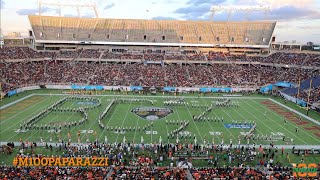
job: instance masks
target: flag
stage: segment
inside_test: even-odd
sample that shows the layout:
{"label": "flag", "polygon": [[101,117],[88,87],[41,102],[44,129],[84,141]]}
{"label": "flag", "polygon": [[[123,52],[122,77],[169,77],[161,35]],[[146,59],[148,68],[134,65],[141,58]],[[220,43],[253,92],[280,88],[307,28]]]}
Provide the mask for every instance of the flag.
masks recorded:
{"label": "flag", "polygon": [[312,78],[310,81],[309,91],[308,96],[307,108],[308,110],[310,98],[312,83]]}
{"label": "flag", "polygon": [[300,82],[301,78],[302,77],[299,78],[298,91],[297,98],[299,98],[300,94],[300,90],[301,80]]}

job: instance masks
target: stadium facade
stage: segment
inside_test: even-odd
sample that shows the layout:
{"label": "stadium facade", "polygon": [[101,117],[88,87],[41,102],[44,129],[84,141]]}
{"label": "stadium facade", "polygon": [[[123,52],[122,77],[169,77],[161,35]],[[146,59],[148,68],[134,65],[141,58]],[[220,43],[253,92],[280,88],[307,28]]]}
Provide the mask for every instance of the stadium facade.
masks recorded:
{"label": "stadium facade", "polygon": [[246,53],[254,53],[259,54],[262,52],[269,52],[270,45],[276,24],[276,21],[232,22],[187,21],[169,20],[152,20],[130,19],[115,19],[56,17],[31,15],[29,18],[31,24],[34,41],[34,47],[39,50],[46,50],[72,47],[84,45],[89,45],[99,47],[108,47],[112,46],[123,47],[130,49],[145,48],[149,46],[170,49],[188,47],[205,51],[222,48],[223,50]]}

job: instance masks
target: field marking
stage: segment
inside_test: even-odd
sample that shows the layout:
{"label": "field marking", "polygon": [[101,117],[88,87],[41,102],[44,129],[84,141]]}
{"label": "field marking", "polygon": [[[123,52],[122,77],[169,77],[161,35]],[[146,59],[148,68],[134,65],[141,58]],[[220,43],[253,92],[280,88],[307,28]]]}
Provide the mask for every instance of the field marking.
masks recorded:
{"label": "field marking", "polygon": [[[75,126],[70,129],[72,130],[69,129],[69,132],[65,135],[67,136],[65,136],[61,137],[62,141],[63,139],[64,141],[65,137],[66,137],[67,143],[69,139],[68,138],[68,134],[70,131],[70,135],[72,131],[74,131],[75,128],[79,128],[79,126],[76,126]],[[87,121],[89,121],[89,112],[88,111],[89,111],[91,110],[87,110],[87,111],[88,117]],[[84,133],[83,132],[84,135],[88,134],[87,131]],[[81,125],[80,126],[82,126],[86,123],[86,121]],[[90,130],[91,127],[90,126],[88,130]],[[72,135],[71,137],[71,142],[72,140]],[[77,139],[76,137],[76,141],[77,143]]]}
{"label": "field marking", "polygon": [[[168,134],[169,133],[168,130],[168,126],[166,122],[165,125],[166,123],[166,129],[167,133],[166,136],[169,144],[169,142],[170,142]],[[165,116],[165,121],[167,121],[166,117]]]}
{"label": "field marking", "polygon": [[[126,120],[126,118],[129,112],[130,112],[130,108],[132,104],[132,102],[131,100],[127,111],[125,116],[124,117],[120,128],[123,128],[123,125]],[[120,134],[119,132],[117,135],[116,141],[115,142],[119,141],[118,140],[118,138]]]}
{"label": "field marking", "polygon": [[[110,123],[112,118],[115,113],[116,109],[117,111],[118,105],[119,104],[115,104],[116,107],[115,108],[111,115],[109,120],[108,121],[105,126],[106,127],[107,127],[109,123]],[[102,131],[101,136],[100,134],[99,140],[100,140],[106,129],[105,127],[104,129]],[[107,115],[107,113],[104,118],[101,120],[106,119]],[[106,105],[107,107],[110,103]],[[112,108],[112,107],[113,106],[109,107]],[[103,141],[104,143],[104,140]]]}
{"label": "field marking", "polygon": [[[37,114],[33,112],[31,113],[27,116],[27,117],[22,119],[19,121],[18,121],[9,127],[2,131],[0,132],[2,133],[6,131],[14,126],[16,126],[19,122],[21,125],[21,121],[23,121],[29,118],[30,116],[31,118],[33,114]],[[40,110],[36,111],[36,112],[40,112],[44,109],[38,109]],[[49,105],[47,106],[45,107],[47,107],[51,106]],[[48,99],[49,98],[43,100],[43,101]],[[31,107],[27,108],[26,110],[30,108]],[[19,112],[17,115],[20,114]],[[21,114],[23,112],[22,110]]]}
{"label": "field marking", "polygon": [[[62,114],[63,114],[63,112],[59,112],[61,113],[57,113],[48,123],[45,124],[48,124],[52,122],[54,121],[52,120],[54,120]],[[32,137],[38,132],[40,132],[40,133],[44,130],[39,130],[41,131],[37,131],[32,134],[32,135],[27,138],[28,139]],[[72,112],[70,116],[64,121],[66,121],[72,117],[72,115],[73,115],[77,112]],[[45,138],[43,140],[45,143],[47,139],[51,137],[49,136],[52,134],[50,134]],[[69,108],[73,106],[76,102],[77,101],[73,102],[70,106],[67,107]],[[59,133],[63,132],[62,131],[62,128],[61,131]],[[48,131],[44,131],[45,133]],[[59,142],[58,140],[57,142]],[[62,104],[61,105],[62,107]],[[62,137],[61,138],[62,140]]]}
{"label": "field marking", "polygon": [[[300,115],[309,120],[313,120],[313,119],[297,111],[278,102],[277,101],[270,98],[249,97],[248,97],[230,97],[228,98],[237,99],[248,99],[253,101],[253,99],[266,99],[270,100],[275,103],[281,106],[286,108],[295,113]],[[90,95],[93,96],[106,96],[104,97],[112,96],[131,97],[138,97],[135,95]],[[138,96],[141,97],[151,97],[155,98],[155,97],[159,98],[164,97],[176,97],[174,96]],[[199,97],[204,99],[201,100],[207,99],[211,99],[220,98],[222,97]],[[28,98],[33,96],[34,95],[39,95],[37,96],[46,95],[50,95],[48,94],[30,94]],[[193,100],[194,96],[178,96],[180,97],[191,98],[192,98]],[[71,95],[65,94],[55,94],[54,95],[65,96],[69,96]],[[26,98],[27,96],[22,98],[15,101],[13,101],[17,103],[20,101],[18,100],[23,101],[20,99]],[[277,116],[281,117],[281,116],[272,111],[272,113],[276,114]],[[311,135],[304,131],[303,132],[309,135],[309,136]],[[188,110],[190,115],[191,115],[188,107],[187,110]],[[47,100],[48,98],[45,99],[40,102]],[[22,121],[20,121],[15,124],[17,124]],[[9,105],[8,106],[8,107],[12,105],[13,104]],[[87,95],[82,95],[85,96],[89,96]],[[50,94],[51,96],[54,94]],[[316,123],[316,124],[320,123],[320,122]],[[265,108],[267,107],[262,106]],[[26,110],[25,108],[24,112]],[[292,124],[291,121],[290,124]],[[311,136],[311,137],[315,138],[312,136]],[[261,106],[260,103],[259,105]],[[40,103],[39,101],[38,103]],[[109,120],[108,122],[110,122]],[[102,133],[101,135],[103,135]],[[197,129],[197,126],[196,127]],[[167,130],[168,132],[168,129]]]}
{"label": "field marking", "polygon": [[[169,134],[167,122],[167,116],[165,116],[166,132],[167,131],[166,135],[168,142],[169,144],[170,142],[169,138],[168,134]],[[162,102],[163,104],[163,100],[162,98]],[[165,105],[164,107],[166,107]]]}
{"label": "field marking", "polygon": [[[35,106],[35,105],[39,105],[38,104],[43,102],[51,98],[49,97],[46,98],[32,105],[27,108],[26,108],[20,112],[15,114],[7,119],[1,120],[0,125],[6,122],[16,116],[22,113]],[[14,104],[21,102],[19,101],[20,102],[15,102]],[[24,98],[23,100],[25,100]]]}
{"label": "field marking", "polygon": [[[236,143],[238,139],[235,138],[228,128],[226,128],[222,122],[223,121],[219,122],[220,123],[222,124],[224,128],[228,131],[230,135],[228,136],[232,135],[231,136],[235,141]],[[229,114],[225,112],[223,108],[221,108],[224,113],[228,116],[229,116],[229,119],[230,118],[233,120],[233,118],[231,118],[231,115],[230,117],[229,115]],[[212,111],[216,117],[218,117],[214,111]],[[207,104],[205,101],[206,105],[207,105]]]}
{"label": "field marking", "polygon": [[[277,147],[280,149],[283,147],[285,149],[292,149],[294,146],[296,150],[297,149],[320,149],[320,145],[274,145],[274,148]],[[61,143],[49,142],[48,142],[48,146],[52,145],[53,147],[57,147],[62,144]],[[86,143],[71,143],[70,142],[71,146],[82,145],[86,145]],[[33,141],[36,142],[38,147],[44,147],[42,143],[37,141]],[[0,141],[0,146],[5,145],[9,142],[4,141]],[[21,147],[21,142],[13,142],[15,146],[19,147],[20,145]],[[270,146],[270,144],[261,144],[262,147],[266,147]],[[249,144],[248,148],[249,147],[253,148],[253,144]],[[240,144],[240,146],[248,146],[245,144]],[[147,145],[154,145],[152,144],[144,144]]]}
{"label": "field marking", "polygon": [[[281,117],[279,118],[284,118],[272,110],[256,102],[254,103],[256,103],[264,109],[268,109],[266,110],[270,111],[277,116]],[[301,129],[299,128],[299,131],[301,131],[308,135],[310,137],[314,139],[319,142],[320,142],[320,140],[317,139],[310,134],[305,131],[305,130],[301,128]],[[299,127],[300,126],[295,125],[293,122],[289,121],[286,122],[288,122],[295,127]],[[284,128],[283,127],[280,123],[281,128],[286,129],[286,130],[288,129]],[[278,122],[277,124],[279,125]],[[298,137],[297,135],[296,137]],[[300,139],[299,137],[298,139]]]}
{"label": "field marking", "polygon": [[[150,97],[148,98],[154,97],[158,98],[169,97],[178,97],[185,98],[189,98],[191,99],[196,97],[194,96],[163,96],[145,95],[141,96],[143,95],[113,95],[105,94],[103,95],[76,95],[79,96],[102,96],[119,97],[147,97],[145,98]],[[242,99],[258,99],[262,100],[264,99],[268,99],[270,98],[260,97],[253,97],[243,96],[241,97],[229,97],[227,98]],[[64,96],[72,96],[69,94],[41,94],[35,93],[35,95],[55,96],[59,96],[57,95]],[[208,96],[210,97],[204,96],[206,97],[198,97],[201,98],[208,99],[212,99],[221,98],[221,96]]]}
{"label": "field marking", "polygon": [[[29,135],[25,140],[28,140],[32,137],[37,133],[44,131],[42,130],[38,130],[40,131],[34,130],[32,130],[36,132],[33,132],[33,134]],[[62,112],[61,112],[55,116],[53,117],[55,118],[51,119],[48,123],[45,124],[48,124],[52,122],[52,120],[56,119],[57,116],[62,114]],[[17,133],[13,136],[11,137],[6,141],[8,141],[14,137],[15,137],[19,134],[21,133]],[[32,133],[32,132],[33,131],[29,131],[31,132]],[[48,138],[50,136],[49,134]]]}
{"label": "field marking", "polygon": [[[233,109],[233,111],[234,111],[239,115],[241,116],[243,120],[247,120],[246,119],[242,114],[238,112],[238,110]],[[258,130],[258,128],[255,129],[262,135],[264,134],[262,132]],[[241,130],[245,131],[247,130],[244,130],[242,127]],[[256,140],[257,142],[259,141],[257,140]],[[269,140],[268,140],[268,141],[272,142]],[[240,106],[240,105],[239,104],[239,106]],[[242,106],[242,108],[243,108],[243,107]],[[253,140],[252,139],[252,141],[253,141]],[[261,140],[260,139],[260,141],[261,141]]]}
{"label": "field marking", "polygon": [[4,109],[10,106],[20,102],[28,98],[33,96],[35,94],[31,94],[29,95],[28,95],[24,97],[14,101],[2,106],[0,106],[0,110]]}
{"label": "field marking", "polygon": [[187,109],[192,120],[191,120],[195,126],[198,132],[198,134],[199,134],[202,141],[203,143],[203,139],[199,130],[193,118],[192,119],[192,115],[189,109],[188,110],[188,106],[186,109]]}
{"label": "field marking", "polygon": [[[54,120],[60,115],[64,113],[62,112],[58,113],[57,114],[55,117],[51,119],[49,123],[46,124],[48,124],[52,122],[54,121],[52,120]],[[70,116],[65,120],[67,122],[73,115],[77,113],[78,112],[72,112]],[[63,130],[64,127],[62,127],[60,132],[59,132],[61,136],[60,135],[62,141],[63,140],[64,140],[61,134]],[[45,138],[43,140],[45,143],[49,137],[50,139],[50,135],[52,134],[50,134]],[[69,106],[67,107],[69,108],[73,106],[77,101],[76,101]],[[34,133],[31,137],[35,135]],[[45,131],[43,132],[48,132],[46,131]],[[29,136],[28,140],[30,138]],[[59,138],[58,141],[59,143]],[[41,133],[41,130],[40,131]]]}
{"label": "field marking", "polygon": [[[79,126],[73,126],[75,127],[70,128],[72,129],[68,131],[71,133],[73,131],[74,131],[75,128],[79,128]],[[64,135],[63,138],[61,135],[61,139],[64,140],[66,136],[67,141],[68,143],[68,132],[65,137]],[[86,121],[89,121],[89,111],[91,110],[87,110],[88,116],[88,120]],[[70,105],[72,106],[78,101],[75,101],[75,102]],[[51,134],[49,134],[49,135],[46,139],[50,137]],[[87,132],[83,135],[84,137]],[[71,137],[71,142],[72,140],[72,135]],[[85,125],[83,124],[81,125],[80,126]],[[76,141],[77,143],[77,139],[76,137]],[[69,116],[68,120],[70,118]],[[61,132],[63,130],[62,128]],[[90,126],[89,129],[91,128]],[[97,106],[96,108],[98,108]],[[93,110],[95,110],[94,108]],[[75,111],[74,113],[76,113]]]}
{"label": "field marking", "polygon": [[289,110],[290,111],[295,113],[301,116],[310,121],[311,121],[320,126],[320,122],[312,118],[305,115],[298,111],[296,111],[296,110],[289,107],[277,101],[270,98],[268,98],[269,100]]}
{"label": "field marking", "polygon": [[[132,141],[134,144],[135,140],[137,131],[137,128],[139,124],[139,117],[137,116],[136,115],[137,119],[137,120],[135,128],[134,136]],[[142,102],[140,103],[141,105],[142,107]]]}
{"label": "field marking", "polygon": [[[88,130],[90,130],[97,120],[93,120],[93,121],[89,127]],[[88,134],[89,133],[85,133],[80,139],[81,142],[82,140],[86,135],[87,137],[88,138],[87,134],[88,136]],[[88,115],[88,120],[87,120],[89,123],[89,111],[87,111]],[[97,109],[93,109],[94,111],[97,110],[98,112],[98,106]],[[107,98],[106,97],[102,97],[101,100],[101,102],[103,98]],[[99,115],[98,115],[96,119],[97,119]],[[100,128],[99,126],[98,128]]]}
{"label": "field marking", "polygon": [[[274,114],[279,117],[283,119],[285,117],[283,117],[277,113],[267,107],[260,104],[261,103],[254,102],[256,103],[264,109],[265,109],[272,112]],[[308,135],[310,137],[311,137],[317,141],[320,142],[319,140],[314,137],[306,131],[305,130],[301,128],[301,129],[299,128],[299,131],[301,131]],[[300,126],[295,125],[293,122],[289,121],[286,122],[290,123],[293,127],[298,127]],[[283,127],[281,124],[280,126],[283,128]]]}
{"label": "field marking", "polygon": [[[216,132],[212,127],[209,122],[209,120],[206,120],[206,121],[209,125],[211,130],[214,132]],[[215,135],[221,144],[221,140],[217,134],[215,133],[214,137]],[[207,103],[202,99],[204,103],[205,102],[207,106]],[[201,112],[199,108],[200,114]],[[188,107],[187,106],[187,108],[188,108]],[[213,110],[214,110],[214,109],[213,108]],[[210,134],[209,133],[209,135],[210,135]]]}
{"label": "field marking", "polygon": [[[281,125],[281,128],[288,132],[292,135],[294,136],[292,137],[297,137],[298,140],[299,138],[299,140],[307,145],[309,145],[303,141],[303,140],[296,136],[290,131],[285,128],[284,129]],[[250,103],[243,102],[249,105],[251,107],[257,110],[257,108],[252,107],[250,104]],[[271,118],[267,116],[265,116],[266,118],[270,120],[270,118],[273,122],[275,121]],[[248,112],[256,118],[257,117],[253,115],[253,114],[246,110]],[[269,126],[265,126],[268,127],[270,130],[271,128]],[[272,130],[270,131],[274,132]],[[263,122],[262,120],[261,122]],[[277,122],[276,124],[278,124]]]}
{"label": "field marking", "polygon": [[[224,113],[230,118],[231,118],[231,119],[234,123],[235,119],[234,119],[225,111],[224,110],[223,106],[222,108],[221,108]],[[231,107],[232,110],[238,114],[241,114],[237,112],[239,111],[237,110],[239,109],[237,106],[237,109],[234,109],[234,107]],[[241,128],[240,129],[244,132],[248,132],[248,130]],[[244,120],[246,119],[242,116],[241,115],[242,119],[244,119]],[[240,134],[237,136],[238,138],[239,141],[239,136],[242,134]],[[224,126],[227,130],[229,129]],[[241,138],[240,142],[242,140]],[[237,142],[237,139],[236,140]]]}
{"label": "field marking", "polygon": [[[244,109],[250,114],[256,118],[258,120],[264,124],[264,127],[265,126],[271,130],[272,132],[276,132],[274,131],[267,125],[265,125],[266,124],[262,121],[264,120],[261,120],[258,118],[253,114],[249,111],[244,108],[242,109]],[[301,139],[295,135],[290,131],[285,128],[284,129],[281,125],[281,129],[283,129],[288,132],[292,135],[294,136],[292,137],[297,137],[298,140],[299,138],[299,140],[307,145],[309,144],[306,143]],[[250,103],[246,103],[244,100],[244,103],[256,110],[261,113],[258,109],[253,107],[253,106],[250,105]],[[264,116],[268,119],[272,119],[270,120],[274,121],[273,119],[267,116]],[[277,122],[276,124],[278,124]]]}

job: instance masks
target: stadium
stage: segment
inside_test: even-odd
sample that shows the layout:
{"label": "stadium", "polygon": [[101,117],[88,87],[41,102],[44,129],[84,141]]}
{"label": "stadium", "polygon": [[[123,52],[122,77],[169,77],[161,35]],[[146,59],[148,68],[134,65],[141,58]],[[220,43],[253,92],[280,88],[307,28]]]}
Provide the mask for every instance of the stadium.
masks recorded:
{"label": "stadium", "polygon": [[[30,26],[27,37],[17,37],[1,36],[0,61],[1,88],[0,125],[0,179],[297,179],[301,178],[315,179],[320,176],[320,51],[303,50],[303,45],[295,42],[278,43],[274,32],[277,26],[278,20],[226,21],[126,19],[49,16],[41,14],[41,1],[39,1],[39,13],[27,15]],[[86,159],[105,158],[104,165],[80,163]],[[241,7],[236,10],[247,12],[266,9],[261,6]],[[212,6],[212,12],[221,10],[221,6]],[[77,158],[77,164],[71,159]]]}

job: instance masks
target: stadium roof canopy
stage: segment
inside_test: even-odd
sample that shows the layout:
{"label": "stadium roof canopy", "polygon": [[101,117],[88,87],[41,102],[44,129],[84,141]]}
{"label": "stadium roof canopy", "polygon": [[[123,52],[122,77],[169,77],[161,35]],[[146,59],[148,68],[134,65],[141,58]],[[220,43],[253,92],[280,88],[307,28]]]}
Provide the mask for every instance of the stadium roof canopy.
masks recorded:
{"label": "stadium roof canopy", "polygon": [[124,19],[81,18],[42,16],[30,15],[29,18],[36,43],[58,43],[81,44],[95,44],[118,45],[144,45],[167,46],[186,46],[209,47],[217,46],[226,47],[243,47],[268,48],[276,23],[275,21],[223,22],[195,21],[161,20]]}

